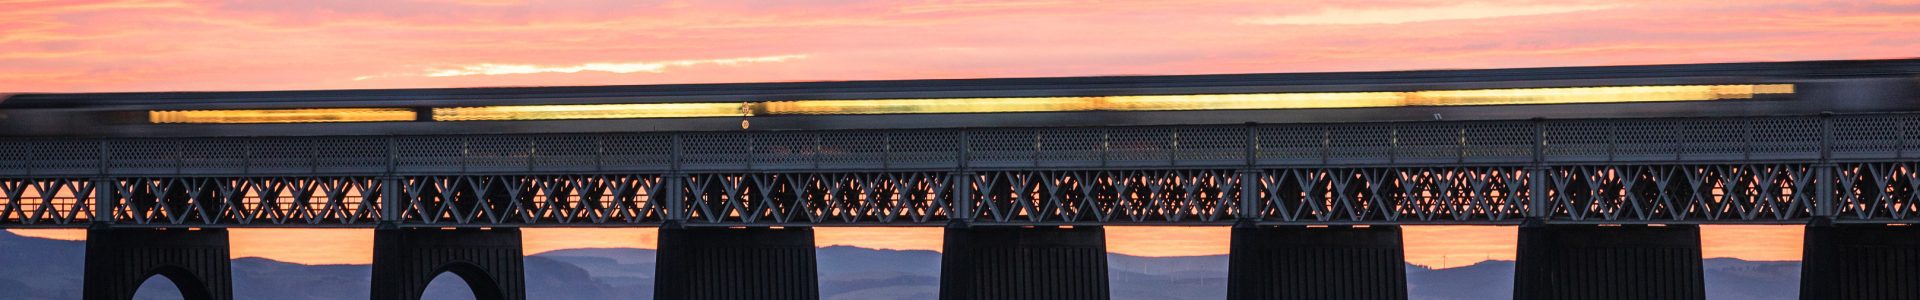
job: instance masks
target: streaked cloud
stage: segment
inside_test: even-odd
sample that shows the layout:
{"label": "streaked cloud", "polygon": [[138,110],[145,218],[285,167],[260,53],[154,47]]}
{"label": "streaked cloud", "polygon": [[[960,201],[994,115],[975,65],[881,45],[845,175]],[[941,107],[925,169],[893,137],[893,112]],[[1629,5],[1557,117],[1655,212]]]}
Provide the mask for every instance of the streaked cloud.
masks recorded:
{"label": "streaked cloud", "polygon": [[1261,25],[1354,25],[1377,24],[1398,24],[1437,21],[1483,19],[1556,14],[1603,10],[1621,7],[1617,4],[1580,4],[1558,5],[1547,4],[1523,5],[1506,5],[1478,2],[1445,5],[1410,7],[1348,8],[1331,8],[1308,14],[1250,17],[1239,19],[1238,23]]}
{"label": "streaked cloud", "polygon": [[446,77],[488,75],[509,75],[555,73],[602,72],[621,74],[636,73],[664,73],[671,68],[682,68],[706,65],[729,66],[757,63],[775,63],[808,58],[808,55],[800,54],[711,59],[699,59],[641,62],[602,62],[565,65],[509,64],[499,64],[485,63],[459,66],[448,68],[433,68],[417,73],[356,76],[355,81],[407,76]]}
{"label": "streaked cloud", "polygon": [[1920,3],[1887,1],[1838,3],[1803,0],[1710,1],[1478,0],[1463,5],[1431,0],[1381,0],[1314,3],[1243,0],[1097,2],[1079,0],[981,1],[611,1],[435,0],[270,2],[221,0],[158,0],[0,1],[0,90],[11,92],[184,90],[240,90],[640,84],[986,77],[1344,71],[1911,57],[1920,50]]}

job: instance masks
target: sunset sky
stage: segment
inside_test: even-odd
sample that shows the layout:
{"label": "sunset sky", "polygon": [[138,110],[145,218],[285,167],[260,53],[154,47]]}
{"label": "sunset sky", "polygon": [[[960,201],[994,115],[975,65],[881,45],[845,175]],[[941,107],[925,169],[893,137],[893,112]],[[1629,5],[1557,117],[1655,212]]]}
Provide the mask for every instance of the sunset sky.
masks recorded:
{"label": "sunset sky", "polygon": [[[528,86],[943,78],[1396,70],[1920,57],[1920,1],[1451,1],[1379,0],[1332,3],[1272,1],[610,1],[427,0],[347,1],[80,1],[0,0],[0,93]],[[364,263],[370,260],[371,230],[234,230],[234,256],[259,256],[305,263]],[[1460,265],[1488,258],[1511,259],[1515,232],[1512,227],[1410,227],[1405,231],[1410,262],[1432,265]],[[1109,228],[1112,251],[1159,256],[1225,253],[1227,228],[1126,228]],[[1799,227],[1710,226],[1705,228],[1706,256],[1768,260],[1798,259]],[[645,229],[527,229],[528,253],[572,247],[651,247],[654,231]],[[846,244],[897,249],[939,249],[940,229],[822,229],[820,245]],[[31,230],[22,234],[74,238],[84,235],[79,230]]]}

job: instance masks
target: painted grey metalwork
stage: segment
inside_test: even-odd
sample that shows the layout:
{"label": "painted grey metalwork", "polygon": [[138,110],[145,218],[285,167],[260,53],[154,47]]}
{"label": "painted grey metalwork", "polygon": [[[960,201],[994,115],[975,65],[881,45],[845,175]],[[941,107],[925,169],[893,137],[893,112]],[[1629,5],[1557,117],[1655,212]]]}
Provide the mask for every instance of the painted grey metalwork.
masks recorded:
{"label": "painted grey metalwork", "polygon": [[368,227],[385,220],[408,226],[654,226],[665,220],[684,220],[691,226],[938,226],[952,220],[997,224],[1222,225],[1245,219],[1270,224],[1513,224],[1532,216],[1563,223],[1803,223],[1814,216],[1830,216],[1838,222],[1911,223],[1920,219],[1920,181],[1914,159],[1920,151],[1920,113],[1758,117],[1355,123],[845,131],[760,131],[605,134],[103,139],[13,139],[0,141],[1,227],[81,227],[100,217],[121,226]]}

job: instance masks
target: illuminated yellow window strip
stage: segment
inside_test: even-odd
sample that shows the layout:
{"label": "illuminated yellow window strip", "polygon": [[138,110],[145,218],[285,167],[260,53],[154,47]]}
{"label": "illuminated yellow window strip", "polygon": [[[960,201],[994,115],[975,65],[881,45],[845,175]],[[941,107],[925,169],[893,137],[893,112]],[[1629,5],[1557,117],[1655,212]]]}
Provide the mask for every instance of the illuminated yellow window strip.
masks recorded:
{"label": "illuminated yellow window strip", "polygon": [[742,104],[732,103],[662,103],[654,104],[559,105],[505,106],[432,108],[433,119],[437,121],[527,120],[605,119],[699,117],[744,116]]}
{"label": "illuminated yellow window strip", "polygon": [[1250,110],[1435,106],[1614,103],[1753,99],[1758,94],[1791,94],[1794,88],[1789,84],[1773,85],[1727,85],[1601,87],[1413,91],[1409,92],[1349,92],[1174,95],[996,98],[916,99],[836,100],[779,101],[765,103],[761,111],[769,115],[892,114],[941,113],[1111,111],[1226,110]]}
{"label": "illuminated yellow window strip", "polygon": [[1258,93],[1252,94],[1154,95],[1119,96],[897,99],[775,101],[743,103],[692,103],[506,106],[439,108],[433,110],[434,119],[440,121],[601,119],[748,116],[753,115],[830,115],[1110,111],[1241,110],[1496,105],[1617,103],[1753,99],[1757,95],[1794,93],[1792,84],[1762,85],[1701,85],[1440,90],[1397,92]]}
{"label": "illuminated yellow window strip", "polygon": [[417,117],[415,110],[404,108],[319,108],[315,109],[257,109],[235,110],[161,110],[149,111],[150,122],[158,124],[240,124],[263,123],[318,123],[341,122],[376,122],[415,121]]}
{"label": "illuminated yellow window strip", "polygon": [[[1701,85],[1440,90],[1397,92],[1349,92],[1041,97],[894,99],[776,101],[740,103],[672,103],[497,106],[432,108],[432,119],[438,121],[538,120],[728,117],[763,115],[829,115],[1118,111],[1239,110],[1256,110],[1438,106],[1617,103],[1754,99],[1757,95],[1792,94],[1795,88],[1790,84],[1761,85]],[[150,111],[153,123],[283,123],[412,121],[416,118],[414,110],[399,108],[335,108],[317,109]]]}

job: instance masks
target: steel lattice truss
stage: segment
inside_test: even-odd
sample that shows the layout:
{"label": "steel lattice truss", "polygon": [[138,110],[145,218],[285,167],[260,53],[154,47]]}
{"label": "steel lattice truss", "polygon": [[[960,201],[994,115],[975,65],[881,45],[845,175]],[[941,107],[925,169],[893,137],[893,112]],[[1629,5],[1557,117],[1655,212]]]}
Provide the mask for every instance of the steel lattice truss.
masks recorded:
{"label": "steel lattice truss", "polygon": [[988,224],[1225,225],[1244,219],[1273,224],[1512,224],[1537,214],[1555,222],[1712,224],[1799,223],[1824,213],[1841,222],[1909,223],[1920,218],[1920,167],[1913,162],[1845,163],[1826,168],[1804,163],[1721,165],[1599,165],[1551,167],[1535,175],[1534,168],[1513,166],[1379,168],[1283,168],[1254,170],[1182,169],[1037,171],[764,173],[541,175],[473,175],[281,177],[148,177],[99,180],[64,178],[0,179],[0,195],[5,195],[0,222],[9,227],[80,227],[103,214],[126,226],[368,227],[385,220],[408,226],[652,226],[671,219],[694,225],[737,226],[940,226],[957,219]]}
{"label": "steel lattice truss", "polygon": [[1587,166],[1555,168],[1550,175],[1548,195],[1554,214],[1576,220],[1637,220],[1641,221],[1728,220],[1792,220],[1808,218],[1814,214],[1814,168],[1804,164],[1767,164],[1763,165],[1668,165],[1646,166]]}
{"label": "steel lattice truss", "polygon": [[4,206],[0,208],[0,225],[21,226],[83,226],[95,218],[93,207],[96,183],[92,180],[69,178],[48,178],[14,179],[0,178],[0,200],[4,200]]}
{"label": "steel lattice truss", "polygon": [[110,205],[111,216],[116,223],[135,225],[202,225],[235,224],[324,226],[336,226],[374,223],[381,215],[379,204],[384,182],[371,177],[275,177],[253,178],[187,177],[156,178],[117,178],[109,182],[106,196],[116,200]]}
{"label": "steel lattice truss", "polygon": [[418,224],[655,224],[663,220],[667,209],[652,199],[665,194],[661,175],[493,176],[456,176],[414,176],[396,180],[404,182],[397,205],[400,209],[399,219]]}
{"label": "steel lattice truss", "polygon": [[1816,217],[1860,223],[1913,223],[1920,218],[1920,129],[1920,113],[1772,117],[1039,128],[994,128],[845,131],[771,131],[520,135],[372,136],[144,139],[0,139],[0,227],[80,227],[100,221],[129,226],[363,227],[386,223],[408,226],[650,226],[670,221],[707,226],[938,226],[953,221],[1001,224],[1222,225],[1245,221],[1273,224],[1514,224],[1530,217],[1565,223],[1800,223]]}
{"label": "steel lattice truss", "polygon": [[1452,222],[1475,223],[1515,221],[1526,216],[1530,183],[1527,172],[1518,167],[1462,167],[1458,168],[1341,168],[1264,170],[1259,179],[1260,217],[1265,220],[1308,223],[1429,222]]}
{"label": "steel lattice truss", "polygon": [[1897,220],[1914,220],[1920,213],[1920,187],[1920,172],[1916,169],[1920,165],[1913,162],[1901,163],[1872,163],[1846,164],[1838,168],[1836,184],[1837,219],[1876,220],[1890,219]]}

